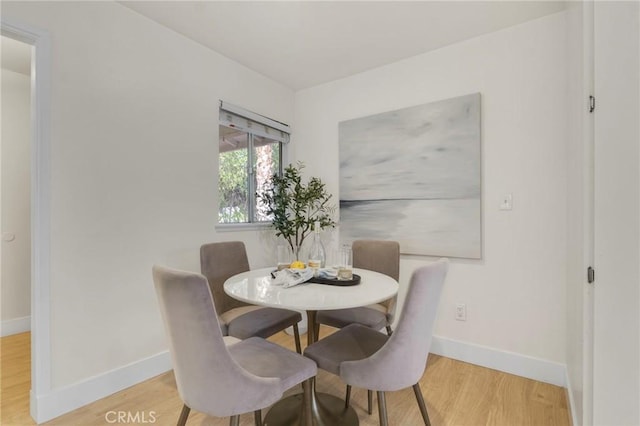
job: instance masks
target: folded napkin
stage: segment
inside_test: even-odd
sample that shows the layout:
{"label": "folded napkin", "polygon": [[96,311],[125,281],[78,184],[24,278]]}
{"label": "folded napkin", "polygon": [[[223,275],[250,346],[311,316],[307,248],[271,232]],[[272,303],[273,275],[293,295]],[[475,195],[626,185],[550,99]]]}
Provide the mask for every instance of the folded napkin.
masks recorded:
{"label": "folded napkin", "polygon": [[329,279],[336,279],[337,277],[337,270],[334,268],[323,268],[318,270],[317,276],[318,278]]}
{"label": "folded napkin", "polygon": [[314,274],[314,270],[311,268],[307,268],[305,269],[283,269],[274,273],[275,276],[273,281],[274,285],[281,285],[285,288],[293,287],[294,286],[307,281],[312,278]]}

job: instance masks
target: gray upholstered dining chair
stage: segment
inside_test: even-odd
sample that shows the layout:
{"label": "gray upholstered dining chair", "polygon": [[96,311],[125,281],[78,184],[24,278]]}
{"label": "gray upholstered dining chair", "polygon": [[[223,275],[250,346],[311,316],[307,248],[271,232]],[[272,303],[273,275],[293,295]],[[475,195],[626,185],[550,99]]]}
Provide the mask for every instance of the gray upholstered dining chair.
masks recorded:
{"label": "gray upholstered dining chair", "polygon": [[223,283],[233,275],[250,270],[244,242],[232,241],[205,244],[200,247],[201,272],[208,280],[219,317],[223,334],[243,339],[255,336],[266,338],[289,327],[293,328],[297,353],[301,352],[298,324],[303,317],[299,312],[290,310],[255,306],[233,299],[224,292]]}
{"label": "gray upholstered dining chair", "polygon": [[307,347],[304,352],[305,356],[316,361],[318,367],[339,376],[346,384],[377,391],[380,424],[384,426],[388,424],[384,391],[397,391],[412,386],[425,424],[430,426],[430,421],[419,384],[420,379],[424,373],[431,343],[434,324],[442,289],[448,268],[448,259],[442,259],[434,263],[417,269],[412,274],[402,314],[395,331],[390,337],[360,324],[352,324],[321,340]]}
{"label": "gray upholstered dining chair", "polygon": [[[323,324],[338,328],[344,327],[352,323],[358,323],[376,330],[386,328],[388,336],[392,333],[391,325],[394,318],[397,298],[393,297],[377,304],[361,307],[346,309],[319,311],[316,318],[316,333],[319,329],[319,325]],[[399,277],[400,250],[398,242],[394,241],[372,240],[357,240],[352,243],[353,257],[353,267],[370,270],[385,274],[398,281]]]}
{"label": "gray upholstered dining chair", "polygon": [[[392,334],[391,324],[393,323],[397,301],[397,296],[376,304],[367,306],[346,309],[319,311],[316,317],[315,333],[318,337],[320,324],[324,324],[336,328],[342,328],[353,323],[361,324],[375,330],[385,328],[388,335]],[[353,259],[353,267],[375,271],[389,276],[397,281],[399,280],[400,249],[398,242],[381,240],[357,240],[352,243]],[[372,392],[368,390],[368,413],[372,414]],[[350,397],[351,387],[347,385],[346,398]]]}
{"label": "gray upholstered dining chair", "polygon": [[227,346],[221,330],[207,279],[200,274],[153,266],[153,277],[161,311],[169,341],[169,345],[178,391],[184,405],[177,424],[184,426],[191,409],[216,417],[231,416],[230,422],[231,426],[239,424],[239,415],[253,411],[256,425],[262,425],[261,410],[279,400],[286,390],[303,382],[306,421],[311,425],[311,381],[317,372],[316,364],[311,360],[261,338],[253,337]]}

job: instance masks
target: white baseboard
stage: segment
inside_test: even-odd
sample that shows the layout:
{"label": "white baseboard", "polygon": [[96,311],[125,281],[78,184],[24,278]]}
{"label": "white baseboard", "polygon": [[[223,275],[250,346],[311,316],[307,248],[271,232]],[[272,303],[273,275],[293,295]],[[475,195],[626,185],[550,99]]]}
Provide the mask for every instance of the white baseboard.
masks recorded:
{"label": "white baseboard", "polygon": [[18,318],[7,320],[5,320],[0,323],[0,337],[3,337],[11,335],[30,331],[31,327],[31,319],[30,315],[25,317]]}
{"label": "white baseboard", "polygon": [[454,359],[539,381],[565,387],[567,374],[565,365],[524,355],[454,340],[437,336],[433,336],[431,348],[432,353]]}
{"label": "white baseboard", "polygon": [[172,366],[169,352],[165,351],[150,357],[90,378],[80,382],[61,388],[55,389],[44,395],[31,395],[32,415],[38,424],[42,423],[86,405],[170,370]]}

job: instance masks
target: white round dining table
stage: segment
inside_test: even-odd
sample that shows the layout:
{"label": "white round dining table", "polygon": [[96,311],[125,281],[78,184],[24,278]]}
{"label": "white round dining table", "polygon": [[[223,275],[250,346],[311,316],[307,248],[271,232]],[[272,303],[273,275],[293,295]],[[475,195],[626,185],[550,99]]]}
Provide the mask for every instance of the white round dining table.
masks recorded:
{"label": "white round dining table", "polygon": [[[397,281],[386,275],[368,270],[354,268],[353,273],[361,277],[360,284],[348,286],[343,286],[313,283],[304,283],[288,288],[275,284],[271,274],[275,268],[263,268],[238,274],[225,281],[224,290],[230,297],[252,304],[269,307],[300,310],[306,311],[308,320],[307,331],[308,346],[317,340],[314,330],[317,311],[359,307],[377,303],[389,299],[397,294],[399,286]],[[333,395],[315,392],[315,380],[311,386],[313,426],[356,426],[359,422],[356,412],[351,406],[346,406],[344,400]],[[283,399],[271,407],[264,420],[264,425],[300,425],[304,424],[302,394],[297,394]]]}
{"label": "white round dining table", "polygon": [[308,318],[308,344],[314,343],[317,338],[313,333],[315,321],[315,314],[320,310],[330,310],[359,307],[377,303],[389,299],[397,294],[399,285],[397,281],[386,275],[369,270],[354,268],[353,273],[358,275],[362,278],[359,284],[350,286],[344,286],[310,283],[304,283],[288,288],[275,284],[271,274],[275,268],[263,268],[240,273],[229,278],[224,284],[224,291],[231,297],[252,304],[269,307],[300,310],[306,311]]}

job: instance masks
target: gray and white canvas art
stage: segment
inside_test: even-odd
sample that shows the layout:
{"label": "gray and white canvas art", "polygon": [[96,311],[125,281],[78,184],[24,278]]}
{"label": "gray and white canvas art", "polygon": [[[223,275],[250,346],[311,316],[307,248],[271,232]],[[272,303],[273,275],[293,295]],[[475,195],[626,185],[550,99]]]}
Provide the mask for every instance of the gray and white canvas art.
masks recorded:
{"label": "gray and white canvas art", "polygon": [[340,187],[340,238],[344,241],[366,238],[400,241],[401,253],[481,259],[481,189],[480,94],[477,93],[351,120],[339,123]]}

